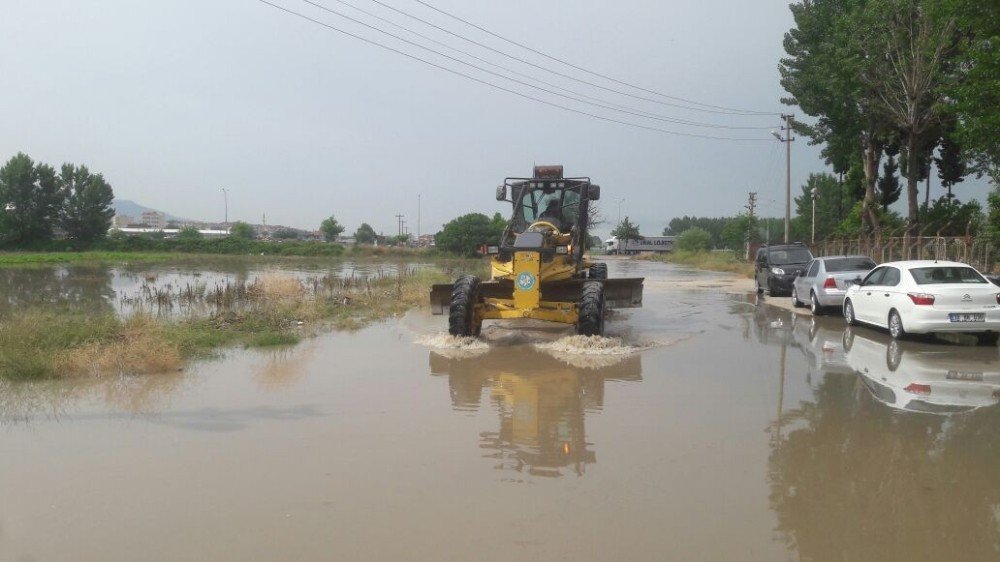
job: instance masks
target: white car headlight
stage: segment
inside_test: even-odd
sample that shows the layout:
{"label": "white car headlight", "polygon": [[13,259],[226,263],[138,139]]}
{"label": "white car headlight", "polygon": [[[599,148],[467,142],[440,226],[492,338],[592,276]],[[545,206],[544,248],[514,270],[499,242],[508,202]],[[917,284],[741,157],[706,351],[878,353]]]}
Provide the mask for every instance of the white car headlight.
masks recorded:
{"label": "white car headlight", "polygon": [[771,269],[772,273],[776,274],[777,275],[785,275],[785,271],[781,268],[779,268],[775,267]]}

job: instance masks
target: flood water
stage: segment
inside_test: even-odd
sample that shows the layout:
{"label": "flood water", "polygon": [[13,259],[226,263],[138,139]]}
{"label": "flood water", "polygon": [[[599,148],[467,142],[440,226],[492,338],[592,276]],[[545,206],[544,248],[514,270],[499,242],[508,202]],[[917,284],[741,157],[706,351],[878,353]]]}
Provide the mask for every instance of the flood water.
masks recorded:
{"label": "flood water", "polygon": [[646,276],[645,308],[616,313],[607,324],[613,339],[596,346],[546,325],[486,326],[482,341],[458,343],[442,334],[446,320],[421,311],[356,332],[330,333],[281,350],[236,350],[169,375],[0,385],[0,560],[717,560],[996,560],[1000,558],[1000,361],[997,349],[923,342],[892,343],[887,335],[861,327],[844,332],[841,319],[799,317],[747,294],[730,294],[719,276],[648,262],[612,261],[611,275]]}

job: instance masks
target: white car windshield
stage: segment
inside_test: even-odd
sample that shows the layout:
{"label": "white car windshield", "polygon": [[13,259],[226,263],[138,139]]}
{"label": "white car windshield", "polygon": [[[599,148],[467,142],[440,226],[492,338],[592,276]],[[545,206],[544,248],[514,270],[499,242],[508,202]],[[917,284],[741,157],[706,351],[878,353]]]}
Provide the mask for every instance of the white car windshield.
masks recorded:
{"label": "white car windshield", "polygon": [[916,283],[920,285],[933,284],[983,284],[988,282],[972,268],[968,267],[940,266],[942,267],[926,267],[909,269]]}

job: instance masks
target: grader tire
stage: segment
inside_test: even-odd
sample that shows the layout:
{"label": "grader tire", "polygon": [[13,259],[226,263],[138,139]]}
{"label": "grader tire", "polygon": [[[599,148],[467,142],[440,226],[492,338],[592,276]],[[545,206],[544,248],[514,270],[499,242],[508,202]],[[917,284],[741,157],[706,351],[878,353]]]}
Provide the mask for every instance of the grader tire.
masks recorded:
{"label": "grader tire", "polygon": [[582,293],[578,308],[578,320],[576,328],[579,335],[594,336],[604,335],[604,322],[605,302],[603,288],[603,284],[597,281],[588,281],[583,284]]}
{"label": "grader tire", "polygon": [[449,310],[449,334],[454,336],[473,337],[479,336],[481,329],[481,322],[475,322],[475,307],[480,297],[480,279],[472,275],[461,275],[453,285]]}
{"label": "grader tire", "polygon": [[606,263],[597,263],[589,268],[588,277],[592,279],[599,280],[603,280],[608,278],[608,267]]}

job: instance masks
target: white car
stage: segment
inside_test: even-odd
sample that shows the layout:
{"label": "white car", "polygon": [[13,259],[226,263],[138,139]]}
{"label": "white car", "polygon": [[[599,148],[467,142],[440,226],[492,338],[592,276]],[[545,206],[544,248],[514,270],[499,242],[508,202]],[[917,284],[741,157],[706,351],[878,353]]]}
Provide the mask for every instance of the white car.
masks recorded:
{"label": "white car", "polygon": [[909,334],[941,333],[946,332],[975,334],[981,344],[996,345],[1000,331],[1000,288],[988,281],[973,268],[963,263],[927,260],[893,262],[880,265],[869,273],[861,282],[850,287],[845,296],[843,312],[848,326],[859,322],[888,329],[891,336],[897,340]]}

